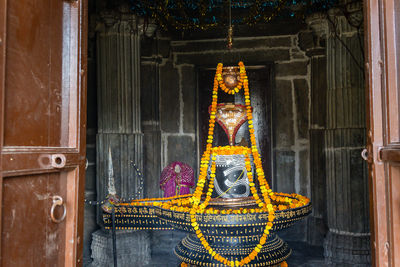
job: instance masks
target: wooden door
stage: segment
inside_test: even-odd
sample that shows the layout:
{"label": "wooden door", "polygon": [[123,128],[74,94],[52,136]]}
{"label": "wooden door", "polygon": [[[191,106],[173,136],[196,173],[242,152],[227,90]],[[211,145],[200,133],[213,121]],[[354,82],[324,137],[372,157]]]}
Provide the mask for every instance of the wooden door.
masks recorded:
{"label": "wooden door", "polygon": [[368,155],[370,179],[371,221],[373,259],[375,266],[383,267],[387,266],[391,267],[400,266],[400,123],[400,10],[400,2],[396,0],[365,0],[365,22],[367,55],[366,66],[366,73],[368,88],[369,111],[367,112],[369,116],[368,147]]}
{"label": "wooden door", "polygon": [[0,151],[1,155],[0,190],[1,241],[0,246],[1,266],[74,266],[82,263],[83,223],[83,202],[85,165],[86,83],[86,46],[87,32],[86,27],[87,15],[86,1],[40,0],[0,0]]}

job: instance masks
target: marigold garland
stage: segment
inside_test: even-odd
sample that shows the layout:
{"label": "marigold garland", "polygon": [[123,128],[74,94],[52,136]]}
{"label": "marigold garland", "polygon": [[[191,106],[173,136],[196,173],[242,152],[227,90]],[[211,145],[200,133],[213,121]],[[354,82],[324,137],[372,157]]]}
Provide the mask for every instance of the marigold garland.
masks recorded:
{"label": "marigold garland", "polygon": [[239,72],[240,78],[238,82],[237,86],[232,89],[226,87],[225,82],[224,83],[222,72],[223,68],[223,64],[219,63],[217,66],[216,73],[215,77],[221,89],[226,93],[234,95],[234,94],[239,92],[241,89],[243,85],[245,80],[247,80],[247,75],[245,69],[245,67],[242,61],[238,62],[239,68]]}
{"label": "marigold garland", "polygon": [[[222,78],[222,63],[218,64],[214,81],[214,85],[212,95],[212,102],[210,112],[209,126],[206,149],[201,158],[200,165],[200,171],[196,188],[193,194],[184,196],[177,196],[164,199],[162,203],[159,199],[143,199],[139,201],[134,201],[126,205],[148,206],[158,206],[173,211],[185,212],[190,214],[191,224],[198,238],[203,246],[214,259],[228,266],[242,266],[252,261],[262,249],[272,228],[276,210],[281,210],[290,209],[303,206],[309,203],[309,199],[301,195],[295,194],[274,193],[270,188],[265,176],[254,133],[252,111],[248,84],[248,80],[243,62],[239,62],[240,72],[240,80],[238,86],[233,89],[227,89],[223,83]],[[260,238],[259,242],[248,256],[239,261],[230,260],[217,253],[210,245],[200,229],[196,218],[196,214],[234,214],[261,213],[268,212],[268,221]],[[245,166],[251,192],[259,208],[216,209],[208,207],[214,188],[214,183],[216,168],[216,159],[218,155],[232,155],[235,154],[240,154],[244,155],[245,161]],[[238,93],[242,86],[244,87],[245,102],[251,143],[251,147],[235,146],[225,146],[213,147],[213,138],[217,108],[218,92],[218,88],[229,94],[233,94]],[[250,154],[252,156],[255,169],[256,177],[258,181],[260,192],[256,188],[253,176]],[[288,266],[286,262],[282,262],[280,266],[284,267]],[[210,165],[210,175],[207,174]],[[203,192],[206,187],[208,192]],[[203,202],[201,197],[205,195]]]}
{"label": "marigold garland", "polygon": [[[271,191],[267,182],[266,182],[260,156],[257,147],[253,126],[251,105],[248,84],[248,80],[243,62],[239,62],[240,72],[240,80],[237,87],[233,89],[227,89],[223,81],[222,72],[222,63],[218,64],[214,81],[211,110],[210,114],[209,127],[206,150],[201,158],[200,173],[196,189],[191,199],[192,207],[190,211],[191,217],[191,222],[198,238],[208,253],[218,261],[229,266],[242,266],[253,260],[261,250],[267,239],[269,232],[273,226],[274,214],[274,209],[270,197]],[[244,86],[245,101],[251,142],[251,149],[229,147],[225,149],[229,154],[240,153],[245,155],[245,162],[251,191],[256,202],[261,209],[266,209],[269,215],[267,224],[261,237],[258,244],[254,248],[252,252],[246,257],[239,261],[231,261],[217,253],[209,244],[200,229],[195,216],[196,213],[204,213],[212,194],[213,186],[209,186],[213,183],[215,176],[215,161],[217,155],[225,154],[223,148],[213,149],[212,145],[213,141],[213,136],[215,125],[215,118],[218,95],[218,85],[225,92],[229,94],[235,94]],[[254,163],[256,168],[257,177],[262,195],[262,200],[259,196],[252,175],[249,153],[252,154]],[[211,154],[211,171],[209,185],[205,201],[201,203],[201,196],[205,185],[207,181],[207,171],[210,161]]]}
{"label": "marigold garland", "polygon": [[[166,198],[150,198],[137,200],[133,200],[129,203],[119,203],[118,206],[158,206],[164,209],[174,211],[189,213],[192,207],[191,203],[191,199],[193,196],[193,194],[189,194],[185,195],[177,196]],[[308,198],[298,194],[292,193],[293,194],[278,193],[272,192],[270,196],[272,202],[273,208],[276,211],[292,209],[298,208],[307,205],[310,201]],[[219,209],[215,209],[211,207],[205,207],[207,208],[203,211],[208,214],[236,214],[259,213],[267,212],[267,208],[251,208]]]}

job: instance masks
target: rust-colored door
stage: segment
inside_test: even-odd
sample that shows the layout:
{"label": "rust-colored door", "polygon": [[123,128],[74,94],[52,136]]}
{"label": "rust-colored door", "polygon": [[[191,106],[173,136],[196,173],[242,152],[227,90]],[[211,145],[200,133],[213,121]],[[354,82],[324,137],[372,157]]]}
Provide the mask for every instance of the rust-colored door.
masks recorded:
{"label": "rust-colored door", "polygon": [[370,185],[372,244],[374,266],[383,267],[387,266],[394,267],[400,266],[400,122],[400,0],[365,0],[365,23],[367,52],[366,69],[366,75],[369,88],[367,96],[369,101],[369,108],[368,155],[370,178]]}
{"label": "rust-colored door", "polygon": [[87,15],[86,1],[40,0],[0,0],[0,136],[1,170],[0,174],[1,258],[1,266],[78,266],[82,260],[83,200],[85,165],[86,84],[86,27]]}

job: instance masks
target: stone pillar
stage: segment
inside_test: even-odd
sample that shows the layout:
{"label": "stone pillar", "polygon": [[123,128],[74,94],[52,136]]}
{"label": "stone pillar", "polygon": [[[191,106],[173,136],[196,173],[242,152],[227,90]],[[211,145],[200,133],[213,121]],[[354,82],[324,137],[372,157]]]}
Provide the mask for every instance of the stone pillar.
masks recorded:
{"label": "stone pillar", "polygon": [[326,53],[325,42],[328,29],[328,22],[325,15],[318,13],[313,13],[305,20],[313,32],[312,37],[308,37],[309,46],[305,48],[306,54],[310,57],[311,65],[311,105],[309,130],[310,146],[310,167],[311,189],[311,197],[313,209],[311,216],[308,217],[308,233],[307,240],[309,244],[316,245],[321,245],[327,232],[326,211],[326,186],[325,149],[324,137],[326,129],[326,98],[327,86]]}
{"label": "stone pillar", "polygon": [[[366,164],[362,159],[360,154],[366,143],[365,104],[365,92],[363,71],[362,40],[357,34],[357,29],[349,24],[348,20],[339,9],[334,9],[329,11],[330,29],[327,39],[327,67],[326,126],[325,135],[326,177],[327,221],[329,230],[325,239],[324,246],[326,263],[335,266],[370,266],[370,242],[368,189]],[[361,1],[358,6],[351,6],[353,11],[362,12]]]}
{"label": "stone pillar", "polygon": [[[143,190],[139,187],[140,181],[132,165],[134,162],[141,170],[143,166],[143,136],[141,124],[140,83],[140,27],[137,18],[129,12],[129,7],[123,7],[116,11],[110,11],[100,14],[100,22],[97,27],[98,113],[97,158],[97,200],[104,200],[108,193],[107,187],[108,181],[108,150],[111,148],[113,162],[116,192],[122,198],[143,197]],[[118,261],[133,266],[142,266],[149,262],[151,253],[149,236],[147,232],[141,231],[137,232],[125,231],[117,234],[117,243]],[[104,257],[104,253],[112,256],[111,236],[102,229],[93,234],[92,255],[94,265],[107,266],[113,261],[112,257]],[[99,208],[98,217],[98,223],[102,226],[101,213]]]}
{"label": "stone pillar", "polygon": [[[162,59],[157,56],[153,57],[142,57],[141,68],[141,75],[142,87],[141,91],[142,95],[141,100],[141,105],[144,107],[142,117],[142,123],[144,138],[143,148],[144,150],[144,159],[145,191],[145,198],[163,197],[159,185],[159,179],[161,171],[161,135],[159,109],[159,66]],[[146,40],[148,41],[157,42],[157,40]]]}
{"label": "stone pillar", "polygon": [[98,27],[97,46],[98,90],[98,100],[97,173],[98,182],[97,193],[99,201],[107,196],[108,148],[111,147],[114,168],[115,182],[118,195],[124,199],[135,195],[143,196],[143,192],[139,192],[139,181],[133,168],[132,163],[136,164],[141,169],[143,165],[143,135],[141,127],[140,88],[140,36],[137,28],[136,17],[127,13],[106,13],[101,15],[103,23]]}

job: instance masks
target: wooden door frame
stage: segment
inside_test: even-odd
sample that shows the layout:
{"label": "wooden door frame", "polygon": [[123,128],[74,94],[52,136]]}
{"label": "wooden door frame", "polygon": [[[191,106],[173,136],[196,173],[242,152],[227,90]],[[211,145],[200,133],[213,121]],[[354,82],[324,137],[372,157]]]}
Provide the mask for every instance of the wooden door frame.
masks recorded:
{"label": "wooden door frame", "polygon": [[[0,0],[0,18],[3,18],[0,22],[0,168],[2,167],[2,162],[1,151],[3,150],[4,130],[4,109],[5,87],[5,67],[6,61],[5,63],[6,55],[6,20],[7,0]],[[2,218],[2,202],[3,182],[3,178],[2,169],[0,169],[0,214],[0,218]],[[2,224],[2,220],[0,220],[0,263],[2,257],[1,252],[2,248],[1,235]]]}
{"label": "wooden door frame", "polygon": [[83,247],[84,239],[83,241],[84,213],[85,174],[86,160],[86,139],[87,117],[87,66],[88,44],[88,25],[89,21],[88,14],[88,0],[78,0],[77,2],[80,6],[79,10],[80,12],[79,18],[80,18],[78,30],[80,30],[79,38],[80,60],[79,58],[80,66],[80,79],[79,83],[81,96],[79,105],[80,123],[79,139],[77,143],[79,150],[83,156],[80,160],[79,172],[78,197],[78,219],[77,234],[78,238],[77,242],[76,259],[76,264],[79,266],[83,266]]}
{"label": "wooden door frame", "polygon": [[367,145],[369,169],[370,201],[372,263],[376,266],[395,266],[395,256],[393,250],[393,232],[400,232],[400,229],[393,229],[394,224],[391,220],[392,213],[390,172],[389,168],[400,162],[399,124],[398,120],[394,120],[398,111],[391,109],[392,101],[396,100],[399,84],[398,69],[396,58],[393,54],[396,50],[395,29],[396,17],[394,11],[394,0],[364,0],[364,14],[366,58],[365,65],[366,88],[367,108]]}
{"label": "wooden door frame", "polygon": [[[78,63],[77,67],[79,72],[77,83],[78,101],[74,102],[72,108],[76,110],[80,115],[78,124],[79,130],[74,127],[69,128],[69,132],[77,133],[74,140],[69,140],[76,145],[70,148],[61,148],[65,153],[69,161],[73,163],[79,162],[78,174],[79,182],[76,186],[78,191],[77,198],[77,210],[75,210],[74,223],[73,229],[67,229],[67,231],[76,229],[76,240],[72,253],[72,262],[67,262],[67,266],[82,266],[83,260],[83,244],[84,202],[86,145],[87,93],[87,53],[88,31],[88,0],[77,0],[75,1],[69,1],[71,5],[77,8],[77,21],[73,21],[74,24],[72,30],[79,30],[74,32],[78,37],[78,58],[76,59]],[[12,0],[0,0],[0,95],[0,207],[2,206],[3,178],[8,171],[12,171],[12,167],[3,168],[4,158],[8,156],[3,154],[4,148],[4,118],[5,96],[5,77],[6,55],[7,4],[7,2]],[[24,157],[24,149],[22,146],[21,149],[17,149],[19,156]],[[45,148],[37,152],[52,152],[52,148]],[[0,236],[0,262],[3,255],[1,255],[1,233]],[[72,154],[80,153],[79,158]],[[2,217],[2,209],[0,208],[0,219]],[[2,229],[1,220],[0,221],[0,230]],[[35,172],[41,173],[40,169]],[[67,155],[71,153],[71,158]]]}

